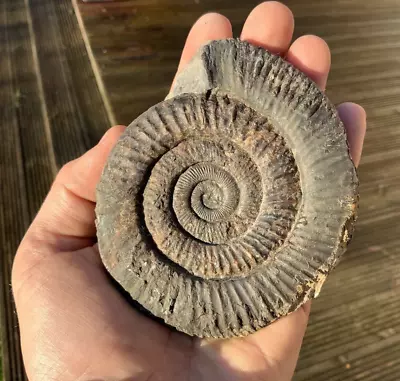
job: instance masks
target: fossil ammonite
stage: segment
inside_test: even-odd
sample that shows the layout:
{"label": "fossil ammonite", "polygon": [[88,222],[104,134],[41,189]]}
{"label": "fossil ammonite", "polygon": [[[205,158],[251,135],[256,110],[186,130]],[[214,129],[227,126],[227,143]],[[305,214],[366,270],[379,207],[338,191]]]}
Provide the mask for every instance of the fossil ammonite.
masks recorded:
{"label": "fossil ammonite", "polygon": [[96,211],[99,248],[103,262],[110,273],[136,301],[152,314],[179,330],[191,335],[216,338],[245,335],[261,328],[296,309],[309,299],[316,296],[327,275],[344,252],[352,234],[358,197],[358,182],[355,169],[350,157],[344,128],[334,107],[312,81],[278,56],[239,40],[212,41],[203,47],[177,80],[169,97],[139,116],[126,130],[111,153],[98,186]]}

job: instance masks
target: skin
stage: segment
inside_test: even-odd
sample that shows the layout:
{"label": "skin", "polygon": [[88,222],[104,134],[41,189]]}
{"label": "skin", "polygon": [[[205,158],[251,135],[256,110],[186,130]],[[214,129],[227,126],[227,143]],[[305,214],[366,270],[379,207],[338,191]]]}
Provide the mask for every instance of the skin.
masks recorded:
{"label": "skin", "polygon": [[[146,318],[129,306],[110,282],[102,265],[95,242],[95,188],[108,155],[125,127],[117,126],[110,129],[96,146],[81,157],[65,165],[58,174],[44,203],[21,243],[15,259],[12,282],[20,326],[24,364],[30,381],[83,381],[117,380],[121,381],[196,380],[267,380],[282,381],[292,379],[310,312],[310,302],[288,316],[245,338],[216,341],[194,339],[170,330]],[[330,66],[330,52],[326,42],[315,36],[304,36],[291,43],[294,24],[292,12],[285,6],[276,2],[265,2],[256,7],[249,15],[242,31],[241,38],[283,56],[313,79],[321,89],[325,88]],[[178,70],[182,70],[200,46],[207,40],[232,37],[231,23],[223,16],[212,12],[203,16],[194,24],[188,36]],[[338,112],[346,127],[352,157],[355,164],[359,164],[366,125],[366,114],[360,106],[350,103],[339,105]]]}

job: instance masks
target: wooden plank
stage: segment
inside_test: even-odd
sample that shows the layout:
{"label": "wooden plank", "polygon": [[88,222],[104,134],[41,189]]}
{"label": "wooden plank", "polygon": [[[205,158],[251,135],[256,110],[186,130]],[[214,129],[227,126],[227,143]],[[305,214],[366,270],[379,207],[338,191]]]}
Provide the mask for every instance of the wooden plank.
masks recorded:
{"label": "wooden plank", "polygon": [[38,49],[38,60],[42,75],[45,102],[47,107],[53,146],[58,167],[80,155],[93,146],[110,126],[110,120],[97,84],[71,2],[67,0],[56,1],[30,0],[30,9],[32,16],[33,28]]}
{"label": "wooden plank", "polygon": [[259,2],[252,0],[248,2],[204,0],[198,3],[192,2],[189,7],[187,1],[180,0],[144,1],[129,1],[97,4],[85,4],[79,3],[79,7],[93,51],[100,69],[117,122],[123,124],[129,124],[134,117],[141,113],[157,101],[161,101],[166,95],[176,70],[179,57],[190,25],[204,12],[224,7],[223,12],[232,19],[234,29],[237,33],[243,22],[243,15]]}
{"label": "wooden plank", "polygon": [[314,304],[309,326],[304,342],[295,380],[386,380],[398,378],[398,365],[394,358],[399,355],[392,349],[398,345],[396,335],[400,328],[397,306],[400,283],[399,275],[400,261],[398,248],[400,232],[397,223],[400,213],[400,178],[398,169],[400,132],[398,128],[400,117],[398,110],[400,95],[396,82],[400,77],[400,70],[397,64],[400,54],[396,39],[397,30],[395,26],[400,20],[400,15],[395,1],[367,2],[354,1],[335,6],[334,2],[330,4],[336,11],[329,13],[328,5],[316,4],[316,8],[293,6],[300,16],[297,23],[301,30],[324,36],[331,47],[333,62],[328,93],[335,102],[350,100],[358,102],[366,108],[368,115],[368,132],[364,147],[364,154],[360,168],[361,194],[361,209],[355,239],[339,267],[328,280],[319,299]]}
{"label": "wooden plank", "polygon": [[0,57],[0,76],[1,80],[0,103],[0,125],[2,140],[2,148],[0,152],[0,167],[1,175],[0,202],[2,213],[0,213],[0,245],[2,249],[2,254],[0,260],[0,269],[2,276],[0,290],[1,328],[3,359],[3,375],[6,380],[24,380],[24,375],[21,354],[19,346],[19,337],[18,332],[15,328],[17,324],[17,320],[10,290],[11,278],[11,268],[14,255],[20,239],[27,226],[28,220],[28,207],[21,144],[21,137],[17,114],[12,56],[11,48],[13,37],[10,32],[12,21],[8,16],[8,3],[3,0],[0,3]]}
{"label": "wooden plank", "polygon": [[9,381],[25,380],[19,341],[18,324],[10,288],[11,280],[11,268],[15,252],[26,229],[38,210],[50,186],[58,167],[79,155],[95,144],[110,125],[110,119],[97,85],[72,6],[69,1],[60,1],[54,4],[50,1],[0,0],[0,117],[0,126],[3,136],[0,153],[0,202],[2,213],[0,213],[0,245],[3,249],[0,264],[1,281],[0,294],[3,365],[4,380]]}
{"label": "wooden plank", "polygon": [[[296,36],[304,34],[316,34],[326,39],[332,50],[332,69],[328,86],[328,95],[334,102],[357,101],[366,108],[368,115],[368,130],[363,158],[359,171],[361,183],[361,204],[356,234],[350,249],[335,272],[329,277],[319,299],[313,303],[313,310],[294,380],[397,380],[400,373],[399,352],[394,349],[399,343],[400,322],[398,297],[400,289],[400,231],[398,222],[400,215],[400,174],[398,168],[400,156],[400,85],[400,51],[399,36],[400,10],[397,0],[335,0],[329,1],[307,0],[288,0],[283,2],[292,8],[296,18]],[[249,10],[259,1],[203,0],[189,3],[185,0],[129,0],[98,4],[79,4],[80,13],[112,107],[119,123],[128,123],[151,105],[162,100],[169,88],[187,32],[194,20],[206,11],[218,11],[231,18],[236,36]]]}
{"label": "wooden plank", "polygon": [[16,112],[20,137],[25,183],[27,191],[28,211],[29,220],[34,217],[48,191],[56,171],[54,152],[52,148],[52,138],[50,133],[46,106],[44,100],[40,69],[38,65],[36,43],[32,31],[32,24],[29,10],[24,0],[18,0],[11,2],[7,2],[7,12],[9,36],[10,55],[13,77],[14,108]]}

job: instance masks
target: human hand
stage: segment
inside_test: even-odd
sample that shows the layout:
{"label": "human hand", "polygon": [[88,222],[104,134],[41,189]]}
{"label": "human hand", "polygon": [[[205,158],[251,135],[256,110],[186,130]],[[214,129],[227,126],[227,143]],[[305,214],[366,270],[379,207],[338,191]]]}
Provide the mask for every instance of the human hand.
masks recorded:
{"label": "human hand", "polygon": [[[42,207],[22,241],[14,263],[12,283],[20,325],[23,355],[28,376],[31,381],[77,381],[112,381],[225,380],[291,380],[308,320],[310,303],[286,317],[247,337],[217,341],[194,339],[169,329],[149,319],[131,307],[113,286],[101,262],[95,242],[95,188],[109,153],[123,131],[124,126],[117,126],[108,131],[99,144],[77,160],[69,163],[61,169]],[[324,41],[314,36],[303,36],[290,45],[294,25],[292,13],[284,5],[274,2],[266,2],[255,8],[245,23],[241,38],[283,55],[324,89],[330,66],[330,52]],[[207,14],[198,20],[189,34],[179,67],[180,71],[205,41],[232,37],[232,30],[228,20],[219,14]],[[359,106],[347,103],[339,106],[338,111],[346,127],[353,161],[359,163],[366,124],[364,110]]]}

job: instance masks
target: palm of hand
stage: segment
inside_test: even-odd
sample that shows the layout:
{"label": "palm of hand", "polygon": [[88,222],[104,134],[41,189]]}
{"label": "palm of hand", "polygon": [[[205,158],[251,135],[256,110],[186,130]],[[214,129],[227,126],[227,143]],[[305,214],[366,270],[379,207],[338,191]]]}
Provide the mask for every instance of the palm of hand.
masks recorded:
{"label": "palm of hand", "polygon": [[[46,200],[20,246],[13,269],[13,287],[20,324],[24,360],[30,381],[45,380],[84,380],[89,381],[112,380],[124,381],[133,380],[272,380],[277,381],[290,380],[293,374],[308,318],[308,305],[262,330],[245,338],[220,341],[199,340],[171,330],[145,317],[130,306],[112,284],[99,258],[97,247],[93,245],[95,235],[94,216],[95,188],[108,154],[125,127],[117,126],[110,130],[97,146],[78,159],[66,165],[60,172]],[[243,29],[242,38],[280,53],[287,52],[293,32],[293,17],[290,11],[279,3],[269,2],[260,5],[251,13]],[[329,48],[318,37],[304,36],[293,43],[287,54],[287,59],[307,73],[322,89],[325,85],[330,65]],[[230,22],[218,14],[208,14],[199,19],[190,32],[181,60],[180,69],[184,66],[202,43],[207,40],[232,37]],[[346,126],[353,159],[357,164],[360,158],[365,125],[365,115],[361,107],[351,104],[339,105],[339,113]]]}
{"label": "palm of hand", "polygon": [[[51,261],[42,260],[27,272],[27,277],[16,291],[16,296],[25,309],[40,309],[40,313],[31,315],[30,327],[21,326],[24,344],[28,341],[26,349],[28,374],[33,374],[32,380],[131,380],[239,380],[264,379],[267,374],[273,380],[289,380],[293,372],[299,346],[293,349],[287,348],[287,360],[291,360],[284,369],[271,352],[259,345],[257,338],[252,336],[243,339],[209,342],[192,338],[177,332],[173,332],[135,311],[111,285],[99,258],[96,248],[88,247],[74,252],[53,252]],[[301,328],[299,333],[291,332],[295,340],[301,340],[307,318],[305,311],[299,311],[297,326]],[[267,339],[274,341],[279,339],[280,329],[269,333]],[[32,330],[32,326],[41,327],[38,331]]]}

